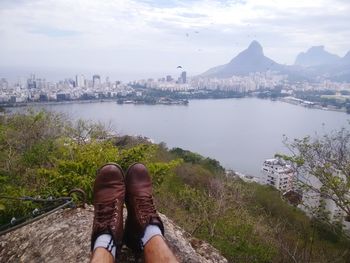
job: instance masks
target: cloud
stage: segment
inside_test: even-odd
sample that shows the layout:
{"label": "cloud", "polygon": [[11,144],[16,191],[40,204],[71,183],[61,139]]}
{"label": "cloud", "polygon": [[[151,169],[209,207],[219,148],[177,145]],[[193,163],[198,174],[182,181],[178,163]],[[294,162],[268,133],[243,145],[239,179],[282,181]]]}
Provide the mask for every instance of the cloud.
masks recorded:
{"label": "cloud", "polygon": [[190,13],[181,13],[178,15],[186,18],[208,18],[208,15],[204,14]]}
{"label": "cloud", "polygon": [[57,28],[51,27],[47,27],[43,26],[41,27],[37,27],[29,30],[30,33],[37,34],[41,34],[50,37],[67,37],[76,36],[80,34],[80,32],[69,30],[62,30]]}
{"label": "cloud", "polygon": [[293,63],[296,54],[314,45],[324,45],[332,52],[342,55],[349,51],[350,25],[350,2],[343,0],[296,0],[292,1],[278,0],[229,0],[225,1],[205,0],[182,1],[178,0],[103,0],[78,0],[74,1],[58,0],[35,0],[31,1],[19,0],[13,1],[1,0],[0,8],[0,66],[55,67],[80,69],[121,71],[126,72],[158,72],[162,74],[173,73],[176,64],[185,64],[190,74],[200,73],[210,67],[225,63],[255,39],[262,43],[267,55],[281,63]]}

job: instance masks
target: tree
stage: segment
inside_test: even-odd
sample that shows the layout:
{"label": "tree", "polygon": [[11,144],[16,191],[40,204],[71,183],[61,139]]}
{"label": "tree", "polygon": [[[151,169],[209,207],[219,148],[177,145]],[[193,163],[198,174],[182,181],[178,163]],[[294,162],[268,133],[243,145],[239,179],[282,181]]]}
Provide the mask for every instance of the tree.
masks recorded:
{"label": "tree", "polygon": [[302,139],[296,139],[290,143],[286,138],[285,143],[291,152],[291,156],[281,155],[277,155],[291,162],[294,166],[297,173],[298,181],[303,190],[309,191],[326,200],[332,200],[337,207],[341,209],[348,220],[350,219],[350,131],[344,128],[325,135],[312,138],[308,136]]}
{"label": "tree", "polygon": [[91,139],[104,140],[108,138],[110,133],[112,132],[111,124],[110,123],[108,128],[104,124],[100,123],[91,123],[91,122],[80,119],[74,123],[69,126],[67,130],[68,135],[79,144],[87,144]]}

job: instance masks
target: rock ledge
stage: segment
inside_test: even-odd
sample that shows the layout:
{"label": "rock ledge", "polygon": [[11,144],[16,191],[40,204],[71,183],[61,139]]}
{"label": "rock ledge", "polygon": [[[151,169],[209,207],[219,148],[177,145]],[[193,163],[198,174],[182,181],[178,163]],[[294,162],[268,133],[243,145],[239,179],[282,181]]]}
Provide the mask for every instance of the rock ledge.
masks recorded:
{"label": "rock ledge", "polygon": [[[86,208],[67,209],[58,211],[31,224],[25,226],[0,237],[0,262],[89,262],[90,250],[90,234],[93,217],[93,206],[86,206]],[[169,245],[176,255],[180,262],[201,262],[208,263],[213,262],[226,263],[227,261],[218,251],[206,242],[193,238],[164,215],[160,214],[165,227],[166,238]],[[130,250],[123,246],[120,262],[136,262]]]}

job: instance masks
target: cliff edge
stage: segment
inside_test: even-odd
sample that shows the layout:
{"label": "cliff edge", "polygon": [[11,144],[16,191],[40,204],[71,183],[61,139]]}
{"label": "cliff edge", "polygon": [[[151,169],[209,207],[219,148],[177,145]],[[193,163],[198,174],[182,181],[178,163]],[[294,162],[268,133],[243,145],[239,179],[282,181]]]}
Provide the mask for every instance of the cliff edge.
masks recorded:
{"label": "cliff edge", "polygon": [[[93,206],[86,206],[86,208],[81,208],[60,210],[42,219],[6,234],[0,237],[0,262],[89,262],[90,250],[90,238],[93,215]],[[206,242],[193,238],[164,215],[160,214],[165,227],[165,237],[168,243],[180,262],[215,262],[226,263],[227,261],[218,251]],[[135,262],[133,255],[129,249],[123,246],[120,262]]]}

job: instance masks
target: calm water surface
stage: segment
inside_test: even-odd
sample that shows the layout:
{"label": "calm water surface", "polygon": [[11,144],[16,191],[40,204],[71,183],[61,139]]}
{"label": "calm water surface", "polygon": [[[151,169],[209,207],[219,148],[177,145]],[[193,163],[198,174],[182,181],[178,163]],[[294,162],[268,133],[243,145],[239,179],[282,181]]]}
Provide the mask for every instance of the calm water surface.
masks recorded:
{"label": "calm water surface", "polygon": [[193,100],[186,106],[146,105],[119,105],[113,102],[54,105],[44,105],[45,109],[66,113],[74,119],[79,118],[107,123],[111,123],[113,128],[119,133],[124,134],[148,136],[158,142],[164,142],[170,147],[180,147],[217,159],[226,167],[248,174],[259,176],[262,163],[266,158],[272,158],[276,152],[287,152],[282,141],[284,134],[291,138],[300,138],[307,135],[321,134],[325,132],[347,126],[350,116],[344,113],[311,109],[276,101],[263,100],[254,98],[246,98],[242,99],[208,100]]}

